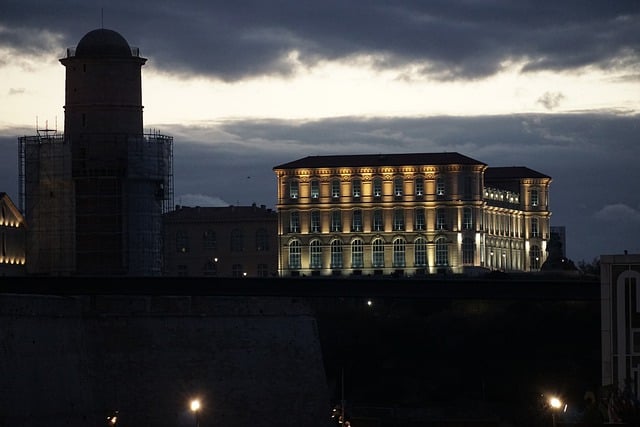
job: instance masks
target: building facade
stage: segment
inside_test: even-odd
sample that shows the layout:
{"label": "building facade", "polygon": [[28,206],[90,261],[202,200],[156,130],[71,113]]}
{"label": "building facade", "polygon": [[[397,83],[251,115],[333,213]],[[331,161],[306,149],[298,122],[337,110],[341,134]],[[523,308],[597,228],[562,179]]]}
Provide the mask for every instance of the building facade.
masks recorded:
{"label": "building facade", "polygon": [[27,240],[27,271],[32,275],[141,276],[161,275],[162,214],[173,207],[172,138],[158,133],[144,134],[141,80],[141,68],[147,60],[118,33],[107,29],[89,31],[60,61],[66,69],[64,135],[55,129],[38,129],[38,135],[19,137],[19,177],[20,207],[30,225]]}
{"label": "building facade", "polygon": [[26,255],[25,251],[26,241],[26,223],[24,218],[9,196],[5,192],[0,192],[0,276],[21,276],[25,275],[25,271]]}
{"label": "building facade", "polygon": [[629,254],[625,253],[616,255],[601,255],[600,260],[601,304],[601,339],[602,361],[602,386],[611,387],[616,394],[625,395],[630,392],[636,401],[640,396],[640,254]]}
{"label": "building facade", "polygon": [[363,155],[310,156],[274,167],[278,186],[277,191],[279,274],[283,276],[372,275],[416,276],[448,272],[464,273],[481,267],[506,271],[538,271],[545,258],[550,226],[549,193],[550,177],[525,167],[489,168],[486,164],[455,152],[435,153]]}
{"label": "building facade", "polygon": [[277,217],[275,212],[263,206],[253,206],[203,207],[179,207],[163,216],[164,232],[164,276],[219,277],[271,277],[277,275]]}

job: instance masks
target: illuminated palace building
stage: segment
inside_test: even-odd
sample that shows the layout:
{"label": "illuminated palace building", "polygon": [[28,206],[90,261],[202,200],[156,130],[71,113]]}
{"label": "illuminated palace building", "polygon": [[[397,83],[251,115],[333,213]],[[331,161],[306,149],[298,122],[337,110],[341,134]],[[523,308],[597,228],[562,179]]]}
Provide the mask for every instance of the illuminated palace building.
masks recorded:
{"label": "illuminated palace building", "polygon": [[279,271],[281,276],[380,275],[413,276],[442,273],[471,273],[481,267],[506,271],[538,271],[545,259],[550,227],[549,194],[550,177],[525,167],[489,167],[481,162],[455,152],[410,154],[311,156],[273,167],[278,181],[278,201]]}

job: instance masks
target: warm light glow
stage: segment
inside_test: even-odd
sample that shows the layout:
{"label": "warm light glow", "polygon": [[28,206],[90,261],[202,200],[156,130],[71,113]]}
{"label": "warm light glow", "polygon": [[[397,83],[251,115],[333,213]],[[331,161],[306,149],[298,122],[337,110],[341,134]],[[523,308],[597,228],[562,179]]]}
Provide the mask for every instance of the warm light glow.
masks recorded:
{"label": "warm light glow", "polygon": [[558,408],[562,407],[562,401],[556,397],[552,397],[549,399],[549,403],[551,407],[555,409],[560,409]]}
{"label": "warm light glow", "polygon": [[197,399],[193,399],[190,404],[190,407],[193,412],[197,412],[200,408],[200,401]]}

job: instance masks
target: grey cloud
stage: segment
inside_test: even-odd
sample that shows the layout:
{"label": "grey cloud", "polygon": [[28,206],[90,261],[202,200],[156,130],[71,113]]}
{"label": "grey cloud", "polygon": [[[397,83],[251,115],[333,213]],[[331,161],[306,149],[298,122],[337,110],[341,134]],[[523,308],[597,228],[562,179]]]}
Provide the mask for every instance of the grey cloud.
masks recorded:
{"label": "grey cloud", "polygon": [[[510,61],[524,61],[524,70],[571,70],[586,66],[625,68],[636,79],[640,61],[640,2],[629,0],[612,2],[590,1],[499,1],[485,2],[451,1],[398,1],[390,3],[381,0],[353,2],[333,0],[310,2],[285,0],[276,4],[257,0],[240,2],[210,1],[162,2],[113,0],[104,10],[104,25],[122,33],[132,45],[140,47],[143,54],[151,58],[149,66],[168,72],[207,75],[232,81],[248,76],[274,74],[287,75],[295,70],[285,57],[292,50],[298,51],[300,60],[308,65],[324,59],[347,59],[361,55],[372,55],[380,68],[410,64],[439,79],[475,79],[493,74]],[[52,1],[6,0],[0,15],[0,46],[12,46],[16,51],[41,52],[75,45],[85,33],[102,25],[99,5],[89,2],[66,4]]]}
{"label": "grey cloud", "polygon": [[640,223],[640,211],[633,208],[623,203],[618,203],[605,206],[594,214],[594,218],[604,221],[609,222],[627,221],[632,222]]}
{"label": "grey cloud", "polygon": [[558,107],[560,103],[565,97],[562,93],[558,92],[546,92],[536,101],[541,104],[548,110],[552,110],[557,107]]}

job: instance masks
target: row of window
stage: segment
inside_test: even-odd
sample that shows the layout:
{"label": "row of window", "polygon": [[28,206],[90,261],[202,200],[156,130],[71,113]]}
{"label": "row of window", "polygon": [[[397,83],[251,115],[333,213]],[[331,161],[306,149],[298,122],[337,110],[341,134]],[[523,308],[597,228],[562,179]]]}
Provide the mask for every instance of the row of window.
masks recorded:
{"label": "row of window", "polygon": [[[292,178],[287,181],[289,199],[295,200],[300,198],[300,181],[296,178]],[[342,190],[341,179],[336,177],[331,179],[330,184],[330,195],[332,199],[339,199],[342,195]],[[425,179],[422,175],[413,179],[413,194],[418,197],[425,196]],[[403,197],[405,190],[404,188],[405,180],[401,175],[393,178],[393,196],[398,197]],[[320,179],[311,179],[309,185],[309,195],[312,200],[320,199],[321,193]],[[372,197],[378,198],[383,196],[383,178],[378,176],[372,179]],[[363,195],[362,190],[362,180],[359,178],[352,178],[350,182],[351,186],[351,197],[358,199]],[[463,183],[463,192],[466,197],[470,198],[473,194],[473,176],[465,176]],[[438,196],[444,196],[446,192],[444,177],[437,177],[435,185],[435,194]]]}
{"label": "row of window", "polygon": [[[242,252],[245,250],[244,235],[243,230],[236,228],[230,232],[229,248],[231,252]],[[260,228],[255,233],[255,250],[259,252],[269,251],[269,235],[266,229]],[[189,236],[187,232],[183,230],[178,230],[175,235],[176,249],[177,252],[186,253],[190,251],[190,245]],[[211,230],[207,230],[203,232],[202,241],[202,249],[214,250],[217,249],[218,244],[216,231]]]}
{"label": "row of window", "polygon": [[[378,237],[371,242],[371,268],[385,268],[385,242]],[[364,252],[365,243],[360,239],[354,239],[350,245],[351,252],[350,261],[350,268],[356,269],[365,267]],[[309,242],[309,269],[323,269],[323,244],[316,239]],[[407,244],[405,238],[395,238],[392,243],[392,267],[406,267],[405,252]],[[428,266],[427,257],[427,240],[421,236],[413,242],[414,254],[413,263],[414,267],[424,267]],[[335,269],[344,268],[343,261],[344,261],[343,252],[344,245],[340,240],[336,239],[329,244],[330,258],[330,268]],[[435,266],[449,266],[449,252],[447,239],[440,237],[435,240]],[[289,243],[289,269],[302,269],[302,245],[298,240],[294,240]],[[473,265],[475,260],[475,241],[471,238],[464,238],[462,242],[462,265]],[[540,269],[541,249],[534,244],[529,251],[530,263],[530,269]],[[494,262],[492,258],[490,265]]]}
{"label": "row of window", "polygon": [[[407,243],[404,238],[399,237],[392,241],[392,267],[406,267],[405,252]],[[323,268],[323,246],[320,240],[315,239],[309,243],[309,268],[314,269]],[[381,268],[385,266],[384,256],[385,252],[385,244],[383,239],[377,238],[371,242],[371,267],[376,268]],[[365,243],[360,239],[355,239],[350,243],[351,255],[351,268],[361,268],[365,267],[364,252]],[[444,237],[440,237],[435,240],[435,262],[437,266],[445,266],[449,265],[448,242]],[[414,266],[419,267],[427,266],[427,239],[420,237],[414,241]],[[343,243],[337,239],[331,242],[329,246],[330,254],[330,269],[343,268]],[[302,269],[302,246],[298,240],[294,240],[289,243],[289,269]],[[475,246],[473,239],[463,239],[463,263],[473,264]]]}
{"label": "row of window", "polygon": [[[343,228],[342,211],[338,209],[330,211],[329,232],[342,232]],[[393,212],[392,231],[405,231],[405,209],[401,208],[396,208]],[[321,215],[319,210],[311,210],[309,213],[309,232],[316,233],[323,232],[322,227]],[[373,231],[384,231],[384,211],[381,209],[373,209],[371,217],[371,225],[370,229]],[[362,232],[364,229],[363,218],[363,212],[359,209],[351,210],[351,232]],[[420,207],[414,209],[414,214],[413,230],[426,230],[426,223],[425,208]],[[289,216],[288,232],[293,233],[297,233],[301,232],[301,223],[300,212],[296,211],[290,211]],[[448,230],[449,226],[445,209],[436,209],[435,230]],[[473,229],[473,212],[471,207],[465,207],[463,210],[463,217],[462,226],[464,230],[468,230]]]}

